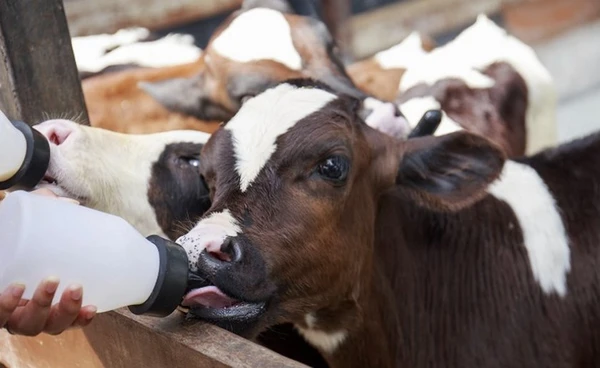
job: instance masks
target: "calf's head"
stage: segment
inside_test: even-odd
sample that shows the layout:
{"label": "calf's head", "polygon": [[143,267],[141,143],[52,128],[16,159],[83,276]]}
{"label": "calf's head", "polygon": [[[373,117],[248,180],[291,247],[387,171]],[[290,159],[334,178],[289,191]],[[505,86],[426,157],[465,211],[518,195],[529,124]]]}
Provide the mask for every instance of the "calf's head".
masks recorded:
{"label": "calf's head", "polygon": [[208,191],[199,173],[200,150],[210,135],[195,131],[176,131],[144,135],[132,135],[117,133],[102,129],[83,126],[67,120],[50,120],[35,126],[50,141],[51,157],[48,172],[40,187],[47,187],[59,195],[79,200],[83,205],[122,217],[144,235],[161,234],[173,239],[185,233],[186,224],[195,222],[209,206]]}
{"label": "calf's head", "polygon": [[[352,98],[336,94],[326,87],[308,80],[286,81],[248,100],[231,120],[211,137],[202,150],[201,172],[209,188],[212,205],[200,222],[178,241],[188,252],[191,270],[198,276],[182,304],[190,309],[191,314],[250,337],[269,325],[293,322],[310,341],[326,352],[345,339],[346,333],[362,322],[361,313],[372,294],[374,232],[380,195],[390,190],[435,210],[450,210],[464,207],[482,196],[488,184],[498,176],[503,165],[503,152],[483,138],[463,132],[437,137],[416,138],[405,141],[396,140],[369,127],[358,116],[358,102]],[[324,336],[334,336],[324,345],[311,341],[310,336]]]}
{"label": "calf's head", "polygon": [[[141,83],[140,87],[171,111],[179,112],[206,120],[229,120],[238,110],[244,101],[270,87],[288,79],[306,77],[322,81],[337,91],[364,100],[368,96],[355,86],[345,70],[335,42],[324,23],[315,18],[291,13],[288,6],[278,6],[286,1],[245,1],[242,8],[233,14],[215,31],[201,57],[204,67],[200,73],[191,78],[176,78],[154,83]],[[360,110],[366,116],[377,110],[381,116],[375,118],[374,125],[386,125],[385,130],[398,135],[406,136],[409,126],[393,103],[375,105],[371,102]]]}

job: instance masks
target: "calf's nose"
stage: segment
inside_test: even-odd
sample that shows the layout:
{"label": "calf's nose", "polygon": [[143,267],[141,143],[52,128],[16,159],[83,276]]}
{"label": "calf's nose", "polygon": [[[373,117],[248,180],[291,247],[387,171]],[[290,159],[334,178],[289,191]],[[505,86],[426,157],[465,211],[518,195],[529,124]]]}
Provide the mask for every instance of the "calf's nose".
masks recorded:
{"label": "calf's nose", "polygon": [[221,245],[220,249],[210,249],[208,248],[199,255],[197,267],[205,272],[215,275],[219,269],[227,266],[228,264],[241,262],[243,257],[243,252],[239,242],[228,236]]}
{"label": "calf's nose", "polygon": [[48,120],[33,127],[44,135],[50,143],[57,145],[63,144],[72,134],[76,130],[73,122],[66,120]]}

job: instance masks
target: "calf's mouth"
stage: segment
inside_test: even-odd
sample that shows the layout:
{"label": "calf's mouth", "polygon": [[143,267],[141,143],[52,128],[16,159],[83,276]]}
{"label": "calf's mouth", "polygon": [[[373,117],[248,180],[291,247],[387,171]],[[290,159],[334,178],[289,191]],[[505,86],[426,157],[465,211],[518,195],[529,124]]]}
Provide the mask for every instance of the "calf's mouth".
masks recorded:
{"label": "calf's mouth", "polygon": [[188,291],[183,300],[179,309],[183,312],[187,314],[188,318],[196,318],[209,322],[236,333],[241,333],[251,325],[257,322],[267,309],[267,301],[252,302],[243,300],[239,297],[226,293],[208,279],[204,279],[200,276],[196,274],[190,273],[190,278]]}
{"label": "calf's mouth", "polygon": [[265,313],[275,292],[275,286],[268,280],[264,263],[257,251],[239,241],[226,241],[222,247],[223,251],[218,256],[205,250],[200,254],[197,264],[197,271],[189,273],[188,282],[188,289],[179,309],[186,314],[188,318],[200,319],[241,335],[253,328]]}
{"label": "calf's mouth", "polygon": [[36,189],[45,188],[51,191],[58,196],[67,198],[75,200],[84,205],[85,205],[87,198],[75,194],[51,175],[50,173],[46,173],[42,180],[35,188]]}

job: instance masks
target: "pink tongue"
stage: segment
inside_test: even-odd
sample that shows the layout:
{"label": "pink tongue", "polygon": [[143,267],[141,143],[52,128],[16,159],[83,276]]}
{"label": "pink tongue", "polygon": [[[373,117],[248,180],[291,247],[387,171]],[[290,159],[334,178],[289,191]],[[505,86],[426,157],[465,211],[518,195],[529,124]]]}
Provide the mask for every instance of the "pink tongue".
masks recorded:
{"label": "pink tongue", "polygon": [[207,286],[198,289],[194,289],[187,294],[184,298],[182,305],[188,307],[200,305],[211,308],[222,308],[229,307],[238,302],[232,299],[224,294],[224,293],[215,286]]}

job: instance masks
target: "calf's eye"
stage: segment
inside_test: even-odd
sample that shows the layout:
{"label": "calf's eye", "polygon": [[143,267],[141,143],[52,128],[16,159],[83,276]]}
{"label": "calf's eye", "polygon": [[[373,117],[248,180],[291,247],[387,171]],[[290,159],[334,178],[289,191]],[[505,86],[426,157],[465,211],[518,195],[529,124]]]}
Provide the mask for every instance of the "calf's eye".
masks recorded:
{"label": "calf's eye", "polygon": [[329,157],[323,161],[318,165],[317,170],[318,174],[323,178],[337,183],[343,182],[347,177],[349,169],[349,163],[347,158],[339,155]]}
{"label": "calf's eye", "polygon": [[179,160],[180,164],[187,166],[195,167],[196,168],[200,166],[200,161],[198,158],[194,157],[179,157]]}

